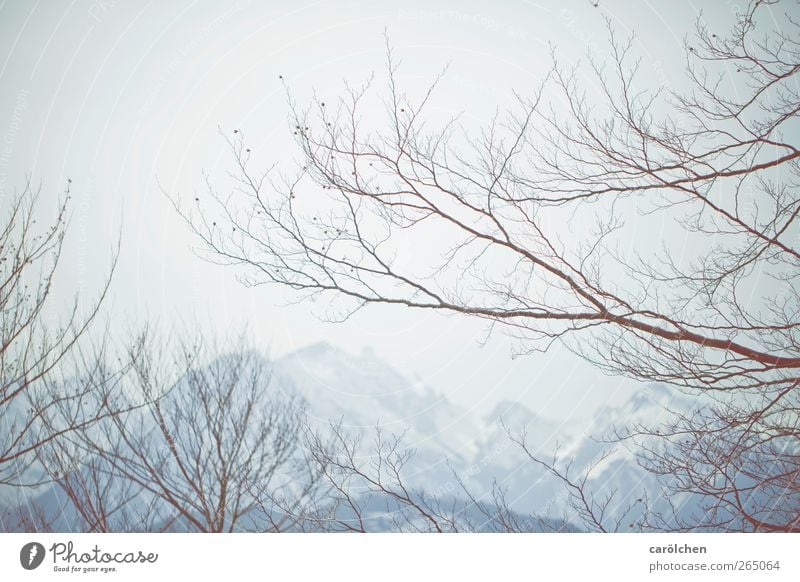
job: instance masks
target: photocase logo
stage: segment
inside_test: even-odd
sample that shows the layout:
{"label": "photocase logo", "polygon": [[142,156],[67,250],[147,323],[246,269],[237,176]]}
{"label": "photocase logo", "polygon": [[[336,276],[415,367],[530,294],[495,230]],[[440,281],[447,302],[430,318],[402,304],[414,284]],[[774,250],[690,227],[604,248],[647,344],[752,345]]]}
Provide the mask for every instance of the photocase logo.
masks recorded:
{"label": "photocase logo", "polygon": [[40,566],[45,557],[45,549],[42,544],[35,542],[30,542],[23,546],[20,552],[20,562],[23,568],[27,570],[33,570]]}

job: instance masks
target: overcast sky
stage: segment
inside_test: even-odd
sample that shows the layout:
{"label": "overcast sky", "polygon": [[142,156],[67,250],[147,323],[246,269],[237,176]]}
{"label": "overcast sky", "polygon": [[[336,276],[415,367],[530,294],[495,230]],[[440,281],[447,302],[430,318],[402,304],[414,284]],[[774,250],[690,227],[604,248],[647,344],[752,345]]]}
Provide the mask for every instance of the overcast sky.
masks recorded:
{"label": "overcast sky", "polygon": [[[294,154],[287,118],[287,101],[279,74],[301,104],[313,94],[339,96],[344,78],[355,83],[383,70],[385,29],[402,64],[400,79],[407,93],[423,90],[442,67],[450,63],[435,114],[462,113],[477,125],[511,101],[513,91],[530,92],[549,65],[549,42],[555,46],[563,63],[606,49],[605,16],[621,34],[637,33],[636,49],[646,62],[645,79],[656,85],[680,86],[684,83],[682,43],[699,14],[697,2],[623,2],[576,0],[553,2],[404,1],[134,2],[109,0],[58,2],[0,1],[0,205],[29,177],[43,185],[43,199],[53,206],[69,177],[72,181],[72,227],[57,289],[63,298],[77,292],[91,298],[106,275],[115,241],[121,239],[121,252],[108,311],[116,323],[131,325],[199,320],[225,331],[247,323],[258,345],[276,356],[321,339],[355,352],[369,346],[390,363],[476,410],[502,399],[518,399],[546,416],[588,415],[604,404],[627,399],[635,385],[625,379],[605,377],[561,348],[512,360],[512,342],[498,334],[486,340],[484,322],[384,307],[366,308],[345,324],[320,323],[307,304],[286,306],[287,292],[274,288],[247,289],[237,283],[234,270],[205,263],[191,252],[192,239],[160,190],[190,195],[202,186],[202,172],[223,173],[229,161],[219,132],[240,128],[263,165],[292,162]],[[718,1],[703,14],[707,22],[726,31],[742,1]]]}

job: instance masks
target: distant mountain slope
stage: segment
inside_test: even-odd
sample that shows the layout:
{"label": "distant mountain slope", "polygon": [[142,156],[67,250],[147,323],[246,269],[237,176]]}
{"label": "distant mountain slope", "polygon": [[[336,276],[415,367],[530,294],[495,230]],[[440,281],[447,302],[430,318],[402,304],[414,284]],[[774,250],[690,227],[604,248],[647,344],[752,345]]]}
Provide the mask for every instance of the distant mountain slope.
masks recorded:
{"label": "distant mountain slope", "polygon": [[544,508],[559,509],[564,504],[563,487],[536,464],[531,462],[508,434],[519,437],[524,433],[531,452],[549,460],[557,447],[561,459],[574,459],[573,471],[579,472],[606,450],[613,451],[594,472],[591,485],[599,490],[618,489],[621,502],[638,499],[646,492],[653,497],[658,489],[653,477],[638,466],[633,453],[622,446],[610,446],[595,439],[611,436],[615,428],[623,429],[635,423],[655,426],[667,419],[665,408],[685,409],[688,405],[686,396],[661,385],[643,385],[640,391],[622,406],[602,408],[594,418],[565,422],[543,418],[519,402],[501,401],[489,412],[468,410],[427,386],[412,382],[369,351],[355,355],[321,342],[288,355],[276,361],[276,380],[301,392],[308,399],[310,411],[318,426],[341,419],[346,429],[368,435],[378,426],[387,433],[406,433],[403,443],[417,452],[414,461],[409,467],[410,479],[414,485],[427,490],[453,493],[454,473],[476,494],[487,494],[495,482],[508,491],[508,499],[518,511],[540,511]]}
{"label": "distant mountain slope", "polygon": [[[485,500],[495,484],[508,493],[506,499],[514,511],[561,517],[566,504],[564,487],[539,465],[530,461],[508,434],[518,437],[525,434],[530,451],[549,460],[558,446],[560,459],[573,459],[575,475],[609,447],[596,440],[634,423],[642,423],[654,426],[665,419],[665,407],[682,409],[688,407],[687,398],[663,386],[645,386],[623,406],[603,408],[593,419],[564,422],[543,418],[522,404],[514,401],[502,401],[488,411],[469,410],[450,401],[447,397],[421,382],[413,382],[369,351],[356,354],[319,342],[273,361],[273,387],[301,393],[308,402],[308,410],[313,426],[324,431],[331,422],[340,423],[345,431],[364,434],[364,456],[374,454],[368,447],[378,426],[386,435],[404,433],[403,445],[416,451],[404,477],[415,489],[442,497],[462,497],[459,480],[476,496]],[[588,485],[599,492],[617,489],[620,507],[647,494],[652,499],[658,491],[654,477],[638,466],[633,452],[617,445],[594,474]],[[38,504],[53,513],[65,499],[53,488],[38,494]],[[67,511],[55,522],[59,529],[68,530],[78,518]],[[384,523],[378,512],[375,524]]]}

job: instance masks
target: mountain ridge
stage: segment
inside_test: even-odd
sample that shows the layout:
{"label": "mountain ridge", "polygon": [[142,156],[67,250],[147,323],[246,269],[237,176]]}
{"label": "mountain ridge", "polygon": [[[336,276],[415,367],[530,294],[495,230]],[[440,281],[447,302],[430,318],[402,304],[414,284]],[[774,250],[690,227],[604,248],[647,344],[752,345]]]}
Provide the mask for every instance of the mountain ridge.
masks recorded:
{"label": "mountain ridge", "polygon": [[[538,464],[531,461],[513,438],[525,438],[530,452],[545,459],[552,459],[553,451],[560,450],[562,460],[574,459],[576,469],[587,466],[604,452],[604,445],[593,439],[620,422],[654,422],[662,416],[664,405],[683,404],[683,400],[667,387],[643,385],[642,389],[620,406],[605,407],[593,418],[566,422],[543,417],[522,403],[508,399],[497,402],[488,412],[468,410],[425,383],[409,379],[368,349],[355,354],[325,342],[316,342],[272,360],[272,386],[282,391],[297,391],[307,402],[310,423],[318,430],[325,430],[332,423],[341,423],[341,429],[353,434],[363,434],[366,448],[377,427],[387,434],[404,434],[403,446],[415,452],[406,468],[409,485],[422,492],[442,492],[455,496],[462,483],[477,499],[489,499],[494,487],[502,488],[514,511],[542,513],[544,508],[565,507],[565,488]],[[598,468],[587,484],[600,490],[616,489],[624,493],[620,501],[639,498],[656,490],[655,478],[638,467],[634,453],[618,446]],[[368,456],[375,453],[365,448],[363,454]]]}

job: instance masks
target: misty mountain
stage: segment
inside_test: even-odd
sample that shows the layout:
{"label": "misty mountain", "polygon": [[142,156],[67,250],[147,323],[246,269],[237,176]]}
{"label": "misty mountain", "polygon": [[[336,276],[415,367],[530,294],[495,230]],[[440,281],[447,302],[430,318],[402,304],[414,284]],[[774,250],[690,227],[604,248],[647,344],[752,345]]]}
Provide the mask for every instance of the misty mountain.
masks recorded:
{"label": "misty mountain", "polygon": [[688,401],[683,394],[660,385],[643,385],[641,390],[621,406],[603,408],[591,419],[563,421],[541,417],[520,402],[500,401],[490,411],[466,409],[422,382],[414,382],[384,362],[370,350],[354,355],[323,342],[291,353],[275,362],[275,381],[300,391],[308,401],[310,414],[318,426],[341,421],[343,428],[369,436],[378,427],[386,433],[404,433],[403,443],[416,453],[409,467],[408,481],[420,489],[442,495],[458,495],[461,491],[455,474],[470,491],[480,496],[489,495],[494,484],[506,490],[509,503],[518,511],[559,515],[564,505],[564,487],[540,466],[532,462],[510,437],[519,438],[523,435],[531,453],[550,460],[558,447],[560,459],[574,460],[574,471],[579,472],[605,452],[608,456],[593,472],[590,485],[600,491],[616,489],[621,506],[646,495],[657,501],[659,488],[653,476],[638,466],[633,452],[620,445],[611,445],[599,441],[634,424],[657,426],[668,418],[667,409],[687,409]]}
{"label": "misty mountain", "polygon": [[[377,429],[385,435],[403,435],[401,445],[414,453],[403,477],[419,494],[444,499],[466,499],[465,488],[476,498],[491,507],[493,486],[502,490],[511,509],[521,518],[531,511],[542,521],[530,524],[531,531],[552,530],[574,530],[565,511],[566,503],[564,486],[531,460],[512,438],[524,438],[531,453],[549,460],[557,449],[560,460],[572,460],[575,475],[605,452],[611,451],[593,473],[588,485],[599,493],[617,490],[617,502],[611,511],[618,511],[646,495],[657,503],[659,489],[654,477],[638,466],[633,452],[620,445],[612,446],[599,440],[635,423],[655,426],[665,419],[665,408],[687,408],[685,397],[664,386],[648,385],[622,406],[602,408],[593,418],[567,422],[543,417],[517,401],[501,401],[488,410],[470,409],[455,403],[426,383],[412,380],[383,361],[371,349],[355,354],[321,342],[291,353],[272,362],[272,388],[300,393],[306,399],[311,425],[323,432],[334,422],[349,434],[363,435],[363,454],[367,460],[375,451],[370,449]],[[62,493],[55,486],[35,492],[17,490],[15,511],[23,510],[28,503],[55,518],[54,528],[68,532],[79,519],[69,508]],[[393,508],[371,498],[366,503],[374,530],[390,529]],[[8,514],[0,516],[2,529],[10,527]],[[473,507],[470,519],[480,521]],[[132,503],[147,503],[144,498]]]}

